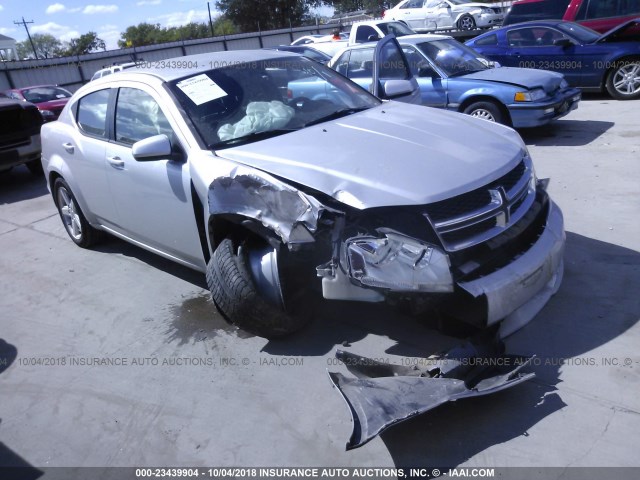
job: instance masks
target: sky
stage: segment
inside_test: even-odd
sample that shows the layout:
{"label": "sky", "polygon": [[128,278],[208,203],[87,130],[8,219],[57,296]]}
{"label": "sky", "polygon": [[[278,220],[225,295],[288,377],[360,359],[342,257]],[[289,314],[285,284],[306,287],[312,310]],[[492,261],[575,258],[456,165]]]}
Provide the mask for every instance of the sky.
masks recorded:
{"label": "sky", "polygon": [[[52,1],[28,0],[30,1],[0,0],[0,33],[21,42],[28,38],[23,25],[15,25],[13,21],[34,21],[28,25],[30,33],[50,34],[62,41],[68,41],[90,31],[94,31],[105,41],[107,49],[116,49],[120,35],[127,27],[145,22],[154,24],[158,23],[164,27],[178,26],[191,22],[208,22],[207,1],[201,0],[108,0],[104,3],[90,3],[91,0],[78,1],[70,0]],[[210,0],[212,19],[220,14],[215,8],[215,0]],[[320,11],[320,15],[331,15],[331,11],[325,8]]]}

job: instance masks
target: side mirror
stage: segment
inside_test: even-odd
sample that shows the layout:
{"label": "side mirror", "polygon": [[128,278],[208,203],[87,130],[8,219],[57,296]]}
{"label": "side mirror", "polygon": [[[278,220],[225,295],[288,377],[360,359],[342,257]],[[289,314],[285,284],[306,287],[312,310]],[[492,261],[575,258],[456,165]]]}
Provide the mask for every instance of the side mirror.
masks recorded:
{"label": "side mirror", "polygon": [[388,80],[384,86],[384,90],[386,98],[390,98],[397,97],[403,95],[411,94],[414,88],[410,80]]}
{"label": "side mirror", "polygon": [[132,145],[132,155],[136,161],[147,161],[164,160],[168,159],[173,160],[175,156],[169,138],[164,134],[160,134],[140,140]]}
{"label": "side mirror", "polygon": [[553,41],[553,45],[556,46],[563,47],[561,48],[566,48],[574,45],[572,41],[570,39],[566,38],[561,38]]}
{"label": "side mirror", "polygon": [[380,37],[378,35],[374,34],[367,36],[367,41],[372,42],[381,40],[380,39]]}

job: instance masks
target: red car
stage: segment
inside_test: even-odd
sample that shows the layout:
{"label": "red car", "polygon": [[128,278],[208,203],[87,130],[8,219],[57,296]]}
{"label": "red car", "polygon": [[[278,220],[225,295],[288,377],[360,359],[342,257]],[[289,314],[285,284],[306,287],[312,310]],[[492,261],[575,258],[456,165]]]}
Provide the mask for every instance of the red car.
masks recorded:
{"label": "red car", "polygon": [[526,21],[555,19],[567,21],[574,21],[599,32],[604,33],[617,26],[627,21],[640,16],[640,0],[518,0],[513,3],[503,22],[503,26]]}
{"label": "red car", "polygon": [[25,101],[35,104],[38,108],[45,122],[57,120],[62,110],[72,95],[72,93],[63,88],[53,85],[41,85],[37,86],[25,87],[16,89],[6,90],[5,93],[8,97],[18,100]]}

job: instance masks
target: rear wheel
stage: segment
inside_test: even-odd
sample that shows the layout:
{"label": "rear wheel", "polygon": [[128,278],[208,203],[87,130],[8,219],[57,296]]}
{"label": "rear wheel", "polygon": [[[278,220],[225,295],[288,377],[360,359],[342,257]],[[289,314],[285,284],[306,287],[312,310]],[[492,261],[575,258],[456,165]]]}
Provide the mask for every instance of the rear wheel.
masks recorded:
{"label": "rear wheel", "polygon": [[265,338],[281,337],[292,333],[303,327],[306,322],[303,317],[289,315],[285,310],[277,263],[277,251],[270,246],[259,242],[244,241],[237,247],[231,239],[227,238],[220,243],[207,265],[206,279],[214,302],[225,318],[243,330]]}
{"label": "rear wheel", "polygon": [[471,104],[464,109],[464,113],[474,117],[480,118],[499,123],[504,123],[505,119],[500,108],[496,103],[489,101],[479,101]]}
{"label": "rear wheel", "polygon": [[74,196],[68,184],[61,178],[57,178],[54,183],[53,191],[55,202],[64,226],[71,239],[79,246],[83,248],[87,248],[95,244],[101,238],[101,232],[95,229],[89,225]]}
{"label": "rear wheel", "polygon": [[466,14],[465,14],[458,20],[457,25],[458,30],[464,31],[468,31],[473,30],[476,28],[476,24],[475,20],[472,15]]}
{"label": "rear wheel", "polygon": [[609,94],[614,98],[623,100],[640,98],[640,59],[637,58],[633,59],[618,61],[615,66],[609,73],[606,80],[606,88]]}

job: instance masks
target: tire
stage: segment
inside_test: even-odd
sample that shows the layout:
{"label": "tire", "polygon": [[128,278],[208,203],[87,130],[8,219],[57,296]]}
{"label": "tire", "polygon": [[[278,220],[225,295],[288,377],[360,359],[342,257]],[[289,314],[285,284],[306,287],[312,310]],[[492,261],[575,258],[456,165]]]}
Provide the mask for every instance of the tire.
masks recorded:
{"label": "tire", "polygon": [[306,322],[300,317],[288,315],[284,310],[266,301],[264,297],[260,294],[251,275],[247,260],[242,250],[237,252],[231,239],[227,238],[221,242],[213,254],[207,266],[206,276],[208,286],[215,304],[224,317],[231,323],[252,334],[267,338],[275,338],[288,335],[302,328]]}
{"label": "tire", "polygon": [[627,100],[640,98],[640,58],[633,58],[616,62],[615,66],[608,74],[606,80],[606,88],[609,94],[614,98],[621,100]]}
{"label": "tire", "polygon": [[480,118],[498,123],[505,124],[505,119],[500,107],[496,103],[489,101],[478,101],[480,102],[475,102],[466,107],[463,112],[464,113],[477,118]]}
{"label": "tire", "polygon": [[476,24],[475,20],[472,15],[467,14],[463,14],[460,18],[457,23],[458,30],[465,31],[470,31],[476,29]]}
{"label": "tire", "polygon": [[87,248],[98,242],[102,236],[102,232],[97,230],[89,225],[76,200],[68,184],[61,178],[57,178],[54,183],[53,192],[55,203],[66,231],[73,242],[77,245],[83,248]]}
{"label": "tire", "polygon": [[32,175],[37,176],[41,176],[43,173],[43,169],[42,164],[40,160],[35,160],[28,162],[25,164],[28,169]]}

